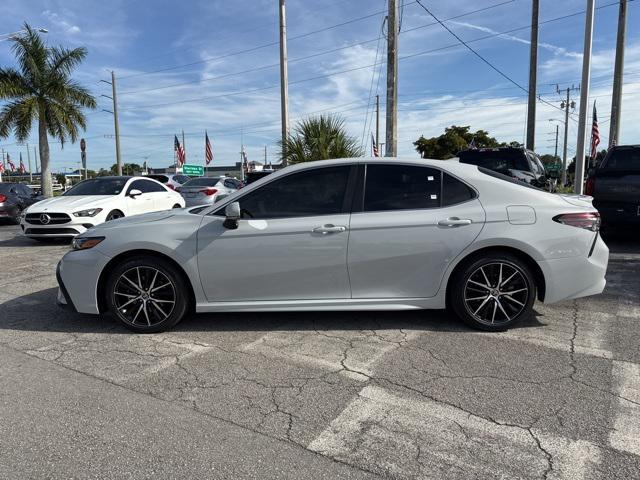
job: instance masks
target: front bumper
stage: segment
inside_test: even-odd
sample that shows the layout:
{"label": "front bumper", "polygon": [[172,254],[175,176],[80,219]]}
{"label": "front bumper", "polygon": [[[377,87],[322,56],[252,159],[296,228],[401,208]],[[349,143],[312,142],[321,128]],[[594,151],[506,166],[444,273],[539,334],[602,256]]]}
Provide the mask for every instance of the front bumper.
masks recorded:
{"label": "front bumper", "polygon": [[99,314],[98,297],[103,292],[98,292],[98,282],[100,275],[110,258],[94,248],[88,250],[70,251],[59,262],[56,271],[56,275],[59,285],[58,304],[64,307],[80,313]]}
{"label": "front bumper", "polygon": [[604,290],[606,283],[605,277],[609,258],[609,249],[598,234],[590,256],[580,256],[555,259],[538,262],[544,274],[546,285],[544,303],[551,303],[598,294]]}
{"label": "front bumper", "polygon": [[56,271],[56,278],[59,286],[57,296],[57,305],[61,307],[72,311],[77,313],[77,310],[64,284],[60,273],[61,267],[61,261],[57,264]]}

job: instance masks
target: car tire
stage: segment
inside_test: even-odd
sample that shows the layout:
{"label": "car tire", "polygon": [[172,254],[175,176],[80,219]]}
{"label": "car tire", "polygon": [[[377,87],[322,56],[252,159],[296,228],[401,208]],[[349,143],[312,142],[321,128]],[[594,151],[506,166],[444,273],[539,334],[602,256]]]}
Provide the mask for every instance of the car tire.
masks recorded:
{"label": "car tire", "polygon": [[118,210],[113,210],[115,211],[111,211],[107,216],[105,221],[109,221],[114,220],[119,218],[123,218],[125,216],[122,212]]}
{"label": "car tire", "polygon": [[449,305],[462,321],[473,328],[488,331],[503,331],[531,316],[536,294],[536,285],[530,269],[526,263],[513,254],[496,252],[474,258],[464,264],[455,275],[451,283]]}
{"label": "car tire", "polygon": [[109,311],[128,329],[138,333],[155,333],[169,329],[181,321],[189,310],[189,292],[185,286],[187,281],[182,272],[170,262],[161,258],[153,256],[140,256],[125,261],[116,266],[110,273],[106,285],[106,301]]}
{"label": "car tire", "polygon": [[180,206],[182,205],[176,204],[172,207],[172,209],[176,209],[183,208]]}

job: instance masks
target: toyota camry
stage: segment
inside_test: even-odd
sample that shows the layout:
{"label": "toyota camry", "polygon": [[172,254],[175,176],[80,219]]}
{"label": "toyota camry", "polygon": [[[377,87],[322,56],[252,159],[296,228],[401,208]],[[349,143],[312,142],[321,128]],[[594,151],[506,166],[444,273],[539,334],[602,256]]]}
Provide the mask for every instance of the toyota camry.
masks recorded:
{"label": "toyota camry", "polygon": [[551,194],[481,167],[451,162],[416,159],[377,159],[357,158],[314,162],[288,167],[264,178],[210,206],[146,214],[104,223],[74,238],[72,248],[58,264],[58,303],[81,313],[99,314],[109,312],[129,329],[139,332],[156,332],[172,327],[190,312],[451,309],[463,321],[476,328],[493,331],[506,329],[532,314],[534,300],[551,303],[603,292],[609,251],[599,234],[600,218],[589,197]]}

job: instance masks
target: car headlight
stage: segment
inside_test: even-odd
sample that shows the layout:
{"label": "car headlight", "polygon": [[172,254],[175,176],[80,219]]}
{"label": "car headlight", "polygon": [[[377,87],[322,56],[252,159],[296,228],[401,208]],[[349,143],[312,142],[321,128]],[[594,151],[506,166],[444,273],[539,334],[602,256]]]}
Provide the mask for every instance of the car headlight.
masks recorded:
{"label": "car headlight", "polygon": [[74,212],[73,215],[76,217],[93,217],[102,211],[102,208],[90,208],[92,209],[81,210],[83,211]]}
{"label": "car headlight", "polygon": [[92,248],[97,245],[105,239],[105,237],[75,237],[72,242],[71,246],[73,250],[84,250]]}

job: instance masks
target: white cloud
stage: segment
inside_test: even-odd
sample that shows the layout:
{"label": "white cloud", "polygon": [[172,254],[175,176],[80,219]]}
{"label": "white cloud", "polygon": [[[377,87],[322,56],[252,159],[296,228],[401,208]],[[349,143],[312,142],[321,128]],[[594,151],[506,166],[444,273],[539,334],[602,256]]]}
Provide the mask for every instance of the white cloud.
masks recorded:
{"label": "white cloud", "polygon": [[57,28],[61,30],[65,33],[71,35],[80,33],[81,31],[80,27],[74,24],[69,23],[68,21],[64,19],[58,14],[49,10],[42,11],[43,16]]}

